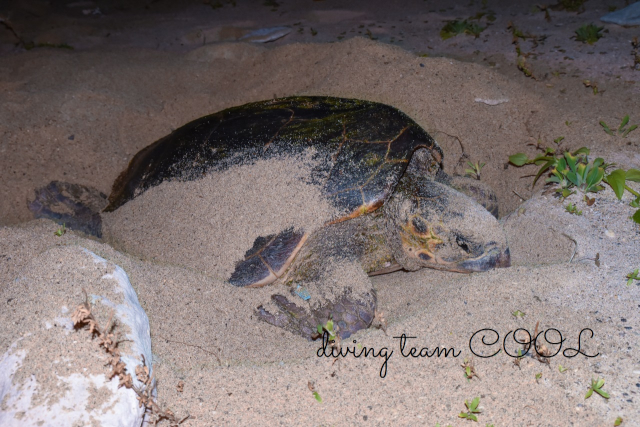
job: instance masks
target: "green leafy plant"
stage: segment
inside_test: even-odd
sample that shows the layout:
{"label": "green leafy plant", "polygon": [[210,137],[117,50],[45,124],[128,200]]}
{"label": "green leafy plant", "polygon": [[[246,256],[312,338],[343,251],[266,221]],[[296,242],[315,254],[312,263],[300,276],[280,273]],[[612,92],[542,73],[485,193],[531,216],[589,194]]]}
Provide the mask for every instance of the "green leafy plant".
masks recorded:
{"label": "green leafy plant", "polygon": [[331,318],[324,324],[326,325],[319,324],[317,327],[317,331],[320,336],[322,336],[325,330],[328,334],[329,341],[335,341],[337,338],[337,330],[334,329],[334,324]]}
{"label": "green leafy plant", "polygon": [[66,225],[64,222],[63,225],[54,232],[54,235],[60,237],[66,233]]}
{"label": "green leafy plant", "polygon": [[517,318],[519,317],[524,319],[525,313],[519,310],[515,310],[517,311],[512,312],[512,315]]}
{"label": "green leafy plant", "polygon": [[603,121],[598,122],[603,128],[606,133],[612,136],[622,135],[623,138],[626,138],[630,132],[638,128],[638,125],[632,125],[627,128],[625,128],[629,122],[629,115],[626,115],[622,120],[616,132],[612,131],[610,127]]}
{"label": "green leafy plant", "polygon": [[610,398],[609,394],[603,390],[601,389],[604,385],[605,381],[601,378],[595,379],[592,378],[591,383],[591,385],[588,391],[585,396],[585,399],[589,398],[593,393],[594,392],[595,392],[605,398],[608,399]]}
{"label": "green leafy plant", "polygon": [[518,153],[509,157],[509,161],[516,166],[521,166],[527,164],[535,164],[541,166],[534,180],[533,186],[545,172],[549,171],[551,175],[545,182],[558,184],[563,197],[566,197],[573,192],[569,190],[574,187],[584,193],[600,191],[603,187],[599,184],[603,179],[606,166],[602,158],[598,158],[590,163],[588,159],[589,149],[582,147],[572,153],[568,152],[556,155],[556,151],[552,148],[546,148],[544,154],[539,155],[530,160],[527,155],[523,153]]}
{"label": "green leafy plant", "polygon": [[605,27],[598,27],[593,24],[585,24],[578,28],[575,32],[577,41],[585,42],[592,45],[599,40],[602,36],[601,32]]}
{"label": "green leafy plant", "polygon": [[475,36],[477,38],[480,34],[486,28],[475,23],[469,22],[466,19],[462,21],[458,20],[450,21],[440,30],[440,35],[443,41],[448,39],[464,33]]}
{"label": "green leafy plant", "polygon": [[577,208],[574,204],[570,203],[565,207],[565,210],[569,213],[574,214],[579,216],[582,215],[582,211],[577,209]]}
{"label": "green leafy plant", "polygon": [[621,417],[617,417],[615,421],[614,422],[614,427],[620,426],[622,424],[623,420]]}
{"label": "green leafy plant", "polygon": [[627,284],[627,286],[630,286],[633,282],[635,280],[640,280],[640,278],[639,273],[640,269],[636,269],[631,273],[627,274],[626,277],[628,279]]}
{"label": "green leafy plant", "polygon": [[465,169],[465,175],[477,179],[475,180],[480,180],[480,173],[482,169],[485,165],[485,163],[480,162],[476,162],[475,164],[469,161],[467,161],[467,165],[469,166],[469,169]]}
{"label": "green leafy plant", "polygon": [[[574,192],[574,188],[584,193],[597,192],[603,189],[602,182],[608,184],[614,191],[618,199],[621,199],[625,190],[632,194],[636,198],[629,204],[633,207],[640,207],[640,193],[630,188],[626,183],[627,181],[640,182],[640,169],[630,169],[626,171],[622,169],[617,169],[610,173],[605,172],[613,164],[606,164],[602,158],[597,158],[591,163],[588,158],[589,149],[583,147],[571,153],[557,154],[553,148],[546,148],[542,154],[530,160],[525,153],[518,153],[509,157],[509,161],[516,166],[522,166],[528,164],[535,164],[540,166],[532,185],[547,171],[551,176],[546,179],[546,183],[556,183],[559,187],[558,192],[565,198]],[[640,208],[631,218],[635,223],[640,223]]]}
{"label": "green leafy plant", "polygon": [[559,365],[558,368],[559,372],[562,373],[566,372],[569,369],[565,367],[564,367],[561,365]]}
{"label": "green leafy plant", "polygon": [[467,409],[467,412],[461,412],[458,417],[472,420],[477,422],[478,420],[475,414],[481,413],[481,411],[477,409],[480,401],[480,397],[475,397],[470,403],[465,399],[465,405]]}
{"label": "green leafy plant", "polygon": [[535,379],[537,383],[542,377],[542,372],[538,373],[536,373],[535,375]]}

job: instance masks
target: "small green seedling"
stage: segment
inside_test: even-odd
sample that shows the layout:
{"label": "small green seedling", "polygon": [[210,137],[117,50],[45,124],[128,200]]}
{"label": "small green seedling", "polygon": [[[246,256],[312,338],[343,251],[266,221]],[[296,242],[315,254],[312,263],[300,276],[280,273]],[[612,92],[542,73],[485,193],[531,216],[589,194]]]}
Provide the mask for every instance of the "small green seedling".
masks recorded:
{"label": "small green seedling", "polygon": [[515,310],[517,311],[512,312],[512,315],[517,318],[519,317],[523,319],[525,315],[525,313],[519,310]]}
{"label": "small green seedling", "polygon": [[479,376],[477,375],[473,361],[473,359],[469,359],[465,358],[463,364],[461,365],[464,369],[464,375],[465,377],[468,381],[475,377],[479,378]]}
{"label": "small green seedling", "polygon": [[603,386],[605,382],[603,378],[593,379],[592,377],[591,385],[588,391],[585,396],[585,399],[589,398],[595,391],[597,393],[608,400],[610,397],[608,393],[603,390],[602,389]]}
{"label": "small green seedling", "polygon": [[575,31],[577,41],[585,42],[592,45],[599,40],[602,36],[601,32],[605,27],[598,27],[593,24],[589,24],[582,26]]}
{"label": "small green seedling", "polygon": [[314,381],[308,381],[308,387],[315,399],[320,403],[322,403],[322,399],[315,387],[315,385]]}
{"label": "small green seedling", "polygon": [[578,215],[578,216],[582,215],[582,211],[577,209],[577,208],[574,204],[570,203],[565,207],[565,209],[566,211],[571,214]]}
{"label": "small green seedling", "polygon": [[58,228],[57,231],[54,232],[54,235],[60,237],[66,233],[66,225],[67,224],[63,223],[62,227]]}
{"label": "small green seedling", "polygon": [[465,405],[467,408],[467,412],[461,412],[459,415],[460,418],[465,418],[477,422],[478,420],[475,414],[481,413],[481,411],[477,409],[480,401],[480,397],[475,397],[470,403],[465,399]]}
{"label": "small green seedling", "polygon": [[638,128],[638,125],[632,125],[627,128],[625,128],[628,124],[630,118],[627,114],[622,120],[616,132],[612,131],[610,127],[603,121],[598,122],[603,128],[606,133],[612,136],[622,135],[623,138],[626,138],[630,132]]}
{"label": "small green seedling", "polygon": [[325,331],[328,333],[329,337],[329,341],[335,341],[337,335],[336,334],[337,330],[334,330],[334,324],[332,320],[333,319],[329,319],[325,324],[326,325],[318,324],[317,329],[318,334],[322,336]]}
{"label": "small green seedling", "polygon": [[517,352],[517,356],[513,361],[516,366],[520,368],[520,363],[522,359],[524,356],[522,350],[523,349],[518,349]]}
{"label": "small green seedling", "polygon": [[596,95],[600,92],[596,83],[589,80],[583,80],[583,85],[588,88],[592,88],[593,94]]}
{"label": "small green seedling", "polygon": [[640,278],[639,273],[640,269],[636,269],[631,273],[627,274],[626,278],[628,279],[627,284],[627,286],[630,286],[632,284],[634,280],[640,280]]}
{"label": "small green seedling", "polygon": [[535,375],[535,379],[537,383],[542,377],[542,372],[538,373],[536,373]]}
{"label": "small green seedling", "polygon": [[559,365],[558,368],[559,372],[562,373],[566,372],[569,369],[565,367],[564,367],[561,365]]}
{"label": "small green seedling", "polygon": [[615,421],[614,422],[614,427],[620,426],[622,424],[623,420],[621,417],[617,417]]}
{"label": "small green seedling", "polygon": [[440,34],[443,41],[448,39],[464,33],[475,36],[477,38],[480,34],[485,28],[475,23],[470,23],[466,19],[462,21],[458,20],[450,21],[441,29]]}
{"label": "small green seedling", "polygon": [[475,180],[480,180],[480,173],[482,169],[485,165],[485,163],[480,162],[476,162],[475,164],[469,161],[467,161],[467,165],[469,166],[469,169],[465,169],[465,175],[477,179]]}

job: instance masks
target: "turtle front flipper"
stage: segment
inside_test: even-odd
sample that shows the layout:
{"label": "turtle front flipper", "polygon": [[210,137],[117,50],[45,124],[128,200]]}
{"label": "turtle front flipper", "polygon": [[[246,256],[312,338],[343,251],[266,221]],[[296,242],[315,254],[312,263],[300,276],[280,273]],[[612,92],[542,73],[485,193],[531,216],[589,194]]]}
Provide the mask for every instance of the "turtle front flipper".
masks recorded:
{"label": "turtle front flipper", "polygon": [[100,213],[107,204],[107,196],[98,190],[87,186],[57,181],[52,181],[50,184],[35,191],[35,199],[27,204],[35,219],[46,218],[64,225],[68,228],[83,232],[98,237],[102,237],[102,226]]}
{"label": "turtle front flipper", "polygon": [[253,247],[246,252],[244,259],[237,263],[234,271],[228,281],[231,285],[242,287],[260,287],[272,283],[283,275],[308,237],[303,231],[299,231],[289,228],[276,235],[260,236],[254,242]]}

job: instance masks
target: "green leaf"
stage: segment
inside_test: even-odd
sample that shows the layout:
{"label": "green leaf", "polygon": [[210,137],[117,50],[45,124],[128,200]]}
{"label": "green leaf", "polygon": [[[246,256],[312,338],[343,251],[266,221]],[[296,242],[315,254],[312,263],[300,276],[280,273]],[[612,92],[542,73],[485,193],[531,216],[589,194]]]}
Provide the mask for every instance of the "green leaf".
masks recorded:
{"label": "green leaf", "polygon": [[576,165],[577,157],[568,152],[565,152],[564,156],[565,156],[568,167],[569,165],[570,170],[575,172],[576,170]]}
{"label": "green leaf", "polygon": [[582,147],[572,153],[574,155],[582,154],[589,155],[591,150],[585,147]]}
{"label": "green leaf", "polygon": [[603,386],[605,382],[603,378],[597,380],[595,388],[598,389],[599,389]]}
{"label": "green leaf", "polygon": [[567,189],[563,189],[561,193],[562,197],[565,198],[566,198],[570,195],[574,193],[575,192]]}
{"label": "green leaf", "polygon": [[606,181],[611,187],[614,191],[616,195],[619,200],[621,199],[624,192],[625,180],[625,171],[622,169],[618,169],[607,175]]}
{"label": "green leaf", "polygon": [[326,324],[326,327],[327,331],[332,332],[333,330],[333,322],[332,320],[328,320]]}
{"label": "green leaf", "polygon": [[470,419],[476,422],[478,421],[477,417],[475,415],[471,414],[469,414],[468,419]]}
{"label": "green leaf", "polygon": [[570,171],[566,174],[566,178],[573,184],[577,186],[581,185],[580,184],[580,179],[578,175],[574,171]]}
{"label": "green leaf", "polygon": [[615,135],[604,121],[600,121],[599,123],[603,128],[606,133],[612,136],[614,136]]}
{"label": "green leaf", "polygon": [[618,132],[622,132],[623,128],[628,124],[629,120],[629,115],[626,115],[623,119],[618,129]]}
{"label": "green leaf", "polygon": [[480,397],[477,397],[473,399],[471,403],[468,407],[470,411],[474,412],[478,406],[480,401]]}
{"label": "green leaf", "polygon": [[586,187],[587,185],[586,191],[594,191],[593,188],[594,187],[601,182],[604,176],[604,170],[599,167],[592,169],[588,174],[586,180]]}
{"label": "green leaf", "polygon": [[526,154],[522,153],[518,153],[511,156],[509,156],[509,162],[515,165],[516,166],[521,166],[529,162],[528,156]]}
{"label": "green leaf", "polygon": [[532,187],[536,185],[535,184],[541,175],[554,164],[555,160],[555,157],[554,160],[550,160],[545,164],[541,167],[536,176],[533,182]]}
{"label": "green leaf", "polygon": [[317,330],[319,334],[323,334],[323,327],[320,323],[317,327]]}
{"label": "green leaf", "polygon": [[636,169],[629,169],[626,173],[626,180],[630,181],[639,182],[640,182],[640,170]]}
{"label": "green leaf", "polygon": [[610,397],[610,395],[606,392],[600,389],[601,388],[596,388],[594,391],[601,395],[603,397],[607,399],[611,398]]}
{"label": "green leaf", "polygon": [[314,390],[313,395],[318,402],[322,403],[322,399],[318,392]]}
{"label": "green leaf", "polygon": [[604,159],[599,157],[593,161],[593,166],[595,167],[599,167],[604,164]]}
{"label": "green leaf", "polygon": [[640,210],[637,210],[633,216],[632,215],[632,220],[637,223],[640,224]]}
{"label": "green leaf", "polygon": [[621,425],[623,421],[624,420],[620,417],[617,417],[614,423],[614,427],[617,427]]}
{"label": "green leaf", "polygon": [[627,135],[632,131],[638,128],[638,125],[634,125],[630,127],[622,134],[623,139],[624,137],[625,139]]}
{"label": "green leaf", "polygon": [[585,399],[588,399],[593,393],[593,389],[590,388],[586,394],[585,397]]}

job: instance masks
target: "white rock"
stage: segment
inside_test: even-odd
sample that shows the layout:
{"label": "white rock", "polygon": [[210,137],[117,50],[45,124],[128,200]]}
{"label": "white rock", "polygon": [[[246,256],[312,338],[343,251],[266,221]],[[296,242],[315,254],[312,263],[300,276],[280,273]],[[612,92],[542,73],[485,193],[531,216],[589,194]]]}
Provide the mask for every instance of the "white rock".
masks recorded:
{"label": "white rock", "polygon": [[[145,409],[140,407],[135,392],[124,387],[118,388],[118,377],[107,379],[108,368],[104,366],[107,357],[106,352],[98,346],[96,339],[90,341],[88,328],[74,329],[70,319],[71,311],[66,307],[75,307],[83,302],[81,289],[86,287],[94,315],[102,327],[106,327],[106,319],[113,310],[116,321],[115,332],[120,332],[122,359],[137,388],[143,385],[135,377],[135,367],[141,364],[140,355],[143,354],[149,368],[152,360],[148,319],[124,270],[84,249],[76,247],[58,247],[39,255],[25,270],[26,274],[9,284],[1,293],[18,302],[4,315],[15,315],[13,335],[15,339],[0,359],[0,426],[59,426],[88,425],[139,427],[142,423]],[[30,313],[29,320],[23,320]],[[34,311],[34,299],[37,307]]]}

